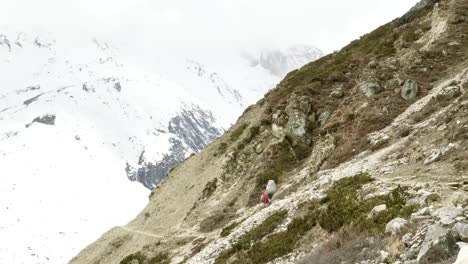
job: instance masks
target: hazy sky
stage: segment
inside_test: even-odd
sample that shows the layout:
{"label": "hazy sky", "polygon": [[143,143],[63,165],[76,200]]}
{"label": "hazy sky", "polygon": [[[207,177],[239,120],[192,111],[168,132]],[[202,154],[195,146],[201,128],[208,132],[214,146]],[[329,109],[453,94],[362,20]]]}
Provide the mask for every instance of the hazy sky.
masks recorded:
{"label": "hazy sky", "polygon": [[338,49],[352,40],[384,23],[401,15],[416,3],[416,0],[291,0],[107,0],[0,0],[0,26],[5,25],[17,28],[33,28],[66,34],[77,37],[92,35],[122,43],[137,50],[185,48],[207,49],[232,47],[237,48],[281,47],[293,44],[311,44],[327,52]]}

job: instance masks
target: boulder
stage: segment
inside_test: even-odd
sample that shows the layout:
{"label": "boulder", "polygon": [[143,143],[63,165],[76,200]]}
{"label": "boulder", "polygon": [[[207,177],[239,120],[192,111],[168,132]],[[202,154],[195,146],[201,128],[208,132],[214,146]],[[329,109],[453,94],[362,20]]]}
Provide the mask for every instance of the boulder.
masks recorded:
{"label": "boulder", "polygon": [[368,215],[367,217],[368,219],[372,219],[387,211],[387,206],[384,204],[376,206],[375,206]]}
{"label": "boulder", "polygon": [[404,84],[402,89],[401,92],[401,97],[406,100],[408,101],[412,101],[416,99],[418,92],[418,85],[416,81],[412,80],[407,80]]}
{"label": "boulder", "polygon": [[306,145],[310,144],[310,139],[306,132],[307,132],[307,116],[303,112],[297,111],[292,112],[294,113],[289,114],[289,118],[286,127],[286,136],[290,141],[293,147],[299,144],[306,144]]}
{"label": "boulder", "polygon": [[364,93],[367,97],[372,97],[380,93],[384,90],[379,84],[375,83],[364,83],[366,84],[362,84],[359,88],[360,91]]}
{"label": "boulder", "polygon": [[468,224],[464,223],[456,223],[452,229],[452,232],[455,237],[460,240],[464,242],[468,242]]}
{"label": "boulder", "polygon": [[408,221],[402,218],[395,218],[386,224],[385,231],[385,233],[389,233],[394,234],[398,233],[401,229],[407,225]]}
{"label": "boulder", "polygon": [[438,219],[442,225],[446,225],[446,226],[454,224],[456,222],[456,218],[463,215],[463,210],[462,208],[448,207],[442,207],[434,212],[432,215]]}
{"label": "boulder", "polygon": [[454,264],[464,264],[468,263],[468,244],[463,244],[463,242],[460,246],[460,250],[458,254],[458,256]]}
{"label": "boulder", "polygon": [[338,89],[333,91],[330,94],[331,97],[337,99],[342,98],[344,95],[343,91]]}
{"label": "boulder", "polygon": [[452,234],[448,228],[443,227],[440,225],[434,224],[429,227],[417,258],[419,264],[437,263],[441,261],[449,258],[457,254],[458,247],[454,238]]}

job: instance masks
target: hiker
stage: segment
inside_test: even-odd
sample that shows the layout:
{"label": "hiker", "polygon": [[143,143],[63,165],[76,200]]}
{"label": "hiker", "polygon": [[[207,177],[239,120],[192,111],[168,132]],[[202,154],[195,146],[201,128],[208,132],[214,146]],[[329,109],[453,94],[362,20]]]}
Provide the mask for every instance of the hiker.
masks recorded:
{"label": "hiker", "polygon": [[271,200],[276,190],[276,184],[274,180],[269,180],[266,187],[266,191],[268,195],[268,199]]}
{"label": "hiker", "polygon": [[269,200],[268,195],[266,191],[262,191],[261,196],[261,203],[268,204],[269,202]]}

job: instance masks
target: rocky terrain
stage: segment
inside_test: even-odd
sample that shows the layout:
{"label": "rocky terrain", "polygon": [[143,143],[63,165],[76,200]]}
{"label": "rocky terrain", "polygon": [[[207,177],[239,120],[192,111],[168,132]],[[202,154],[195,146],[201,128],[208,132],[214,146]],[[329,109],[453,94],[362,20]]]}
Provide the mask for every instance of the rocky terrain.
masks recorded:
{"label": "rocky terrain", "polygon": [[[326,56],[288,74],[280,84],[262,99],[247,109],[234,126],[200,152],[174,168],[167,177],[151,194],[148,206],[129,225],[112,228],[98,240],[81,251],[70,263],[312,263],[408,264],[447,263],[468,263],[468,55],[468,0],[423,0],[406,14],[351,43],[340,51]],[[278,191],[269,205],[259,205],[259,195],[262,187],[271,178],[278,182]]]}

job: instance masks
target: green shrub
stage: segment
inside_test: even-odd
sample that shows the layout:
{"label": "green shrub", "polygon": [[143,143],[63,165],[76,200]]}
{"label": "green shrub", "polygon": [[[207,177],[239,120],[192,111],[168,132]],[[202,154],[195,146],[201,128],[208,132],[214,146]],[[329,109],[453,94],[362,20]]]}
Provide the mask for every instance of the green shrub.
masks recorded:
{"label": "green shrub", "polygon": [[366,172],[352,177],[344,178],[338,181],[327,191],[326,196],[322,201],[322,203],[327,203],[327,208],[321,211],[319,222],[322,228],[330,232],[336,231],[344,225],[352,222],[368,210],[357,201],[359,197],[358,191],[359,191],[363,185],[373,180]]}
{"label": "green shrub", "polygon": [[226,152],[229,147],[229,145],[225,142],[221,142],[218,147],[216,151],[215,152],[214,156],[222,155]]}
{"label": "green shrub", "polygon": [[[407,217],[415,210],[415,206],[406,206],[405,204],[409,197],[406,189],[399,186],[386,195],[382,195],[367,199],[361,198],[360,190],[363,185],[373,180],[366,172],[355,176],[342,179],[337,182],[327,191],[326,196],[321,202],[328,206],[324,209],[320,209],[319,222],[321,227],[330,232],[334,232],[347,225],[354,226],[366,231],[379,233],[383,230],[387,222],[396,217]],[[374,207],[381,204],[386,204],[387,211],[372,219],[367,219],[367,216]]]}
{"label": "green shrub", "polygon": [[[249,239],[245,240],[245,245],[225,254],[217,263],[224,263],[230,256],[235,255],[243,262],[260,264],[263,263],[267,263],[279,257],[283,256],[292,252],[302,237],[316,225],[317,221],[317,215],[318,203],[315,201],[314,201],[301,204],[299,211],[304,212],[299,216],[294,218],[288,226],[286,231],[276,233],[263,240],[261,239],[264,235],[256,235],[250,236],[251,240]],[[280,223],[275,219],[281,219],[281,214],[264,223]],[[274,230],[274,228],[269,227],[268,230]],[[263,234],[263,232],[253,232],[258,233]]]}
{"label": "green shrub", "polygon": [[264,241],[255,242],[247,253],[249,259],[254,263],[267,263],[277,258],[288,254],[292,252],[301,238],[316,225],[316,220],[314,216],[315,211],[303,217],[295,218],[288,226],[286,231],[273,234]]}
{"label": "green shrub", "polygon": [[224,251],[216,258],[215,263],[217,264],[226,263],[229,258],[237,253],[241,251],[249,250],[253,242],[259,241],[267,235],[274,231],[277,227],[285,218],[287,214],[287,210],[283,210],[275,213],[270,216],[266,219],[258,226],[240,237],[239,237],[238,241],[233,244],[232,247]]}
{"label": "green shrub", "polygon": [[137,252],[129,255],[124,258],[120,263],[121,264],[132,264],[136,260],[138,264],[168,264],[170,263],[169,254],[168,252],[160,252],[158,253],[154,256],[150,258],[139,251]]}
{"label": "green shrub", "polygon": [[202,192],[202,197],[203,199],[207,198],[213,194],[216,191],[217,187],[217,183],[218,179],[216,178],[211,181],[208,182],[205,187],[203,191]]}
{"label": "green shrub", "polygon": [[153,257],[149,259],[147,263],[150,264],[169,264],[170,262],[169,256],[168,252],[160,252]]}
{"label": "green shrub", "polygon": [[245,130],[248,126],[248,124],[247,123],[243,123],[240,125],[232,131],[230,137],[231,141],[237,141],[242,134],[243,134]]}
{"label": "green shrub", "polygon": [[229,235],[232,231],[233,230],[241,223],[239,222],[235,222],[223,228],[220,234],[221,237],[225,237]]}
{"label": "green shrub", "polygon": [[138,264],[143,264],[145,260],[146,262],[147,257],[142,253],[139,250],[138,252],[131,254],[127,256],[119,262],[121,263],[119,264],[130,264],[135,261],[134,260],[138,261]]}

